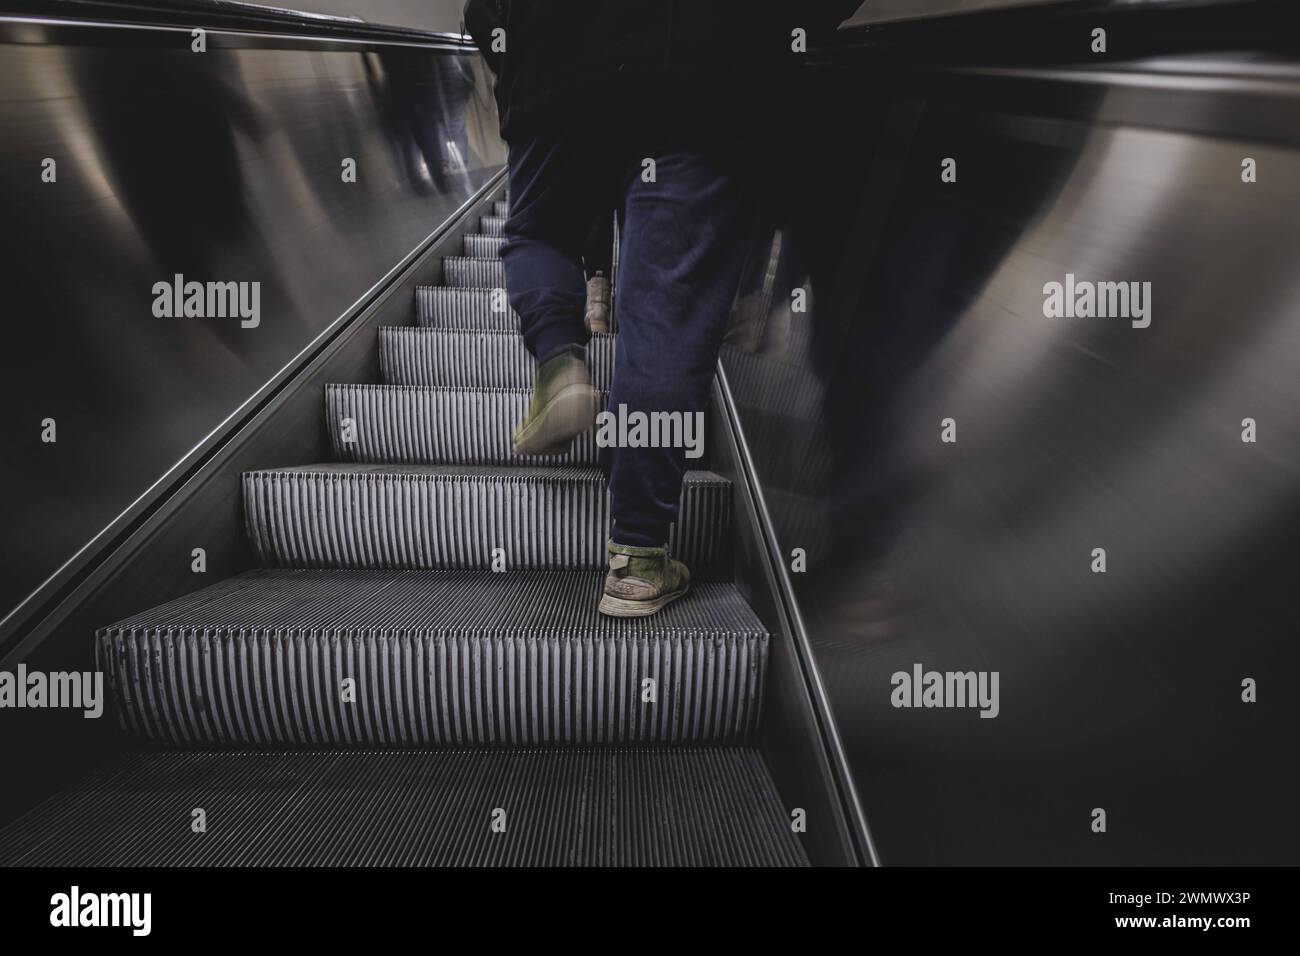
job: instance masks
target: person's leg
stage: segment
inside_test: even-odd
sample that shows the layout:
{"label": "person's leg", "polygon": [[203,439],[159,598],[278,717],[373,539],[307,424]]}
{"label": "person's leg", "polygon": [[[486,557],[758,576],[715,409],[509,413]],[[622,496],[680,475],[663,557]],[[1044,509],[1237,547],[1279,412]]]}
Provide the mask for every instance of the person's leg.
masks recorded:
{"label": "person's leg", "polygon": [[[721,145],[715,147],[658,149],[649,154],[655,161],[655,182],[643,182],[641,159],[624,193],[618,290],[620,338],[609,408],[616,412],[625,405],[628,412],[680,412],[685,416],[704,411],[727,319],[739,282],[754,216],[754,199],[749,162],[740,146]],[[686,461],[683,447],[612,448],[605,457],[611,486],[614,544],[643,548],[662,547],[677,516]]]}
{"label": "person's leg", "polygon": [[596,207],[609,202],[608,174],[602,175],[602,161],[596,147],[568,128],[512,138],[509,151],[510,210],[505,225],[502,255],[509,301],[519,315],[525,345],[539,362],[529,414],[514,435],[514,450],[521,455],[560,453],[576,435],[592,427],[599,402],[586,367],[584,346],[589,335],[584,323],[587,296],[581,260],[583,244]]}

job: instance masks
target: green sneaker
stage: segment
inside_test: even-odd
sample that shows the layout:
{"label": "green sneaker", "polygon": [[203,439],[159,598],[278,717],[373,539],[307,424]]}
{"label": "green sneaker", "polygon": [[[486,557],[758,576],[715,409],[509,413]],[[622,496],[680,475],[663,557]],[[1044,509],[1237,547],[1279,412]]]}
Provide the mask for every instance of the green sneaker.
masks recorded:
{"label": "green sneaker", "polygon": [[686,594],[690,585],[690,571],[682,562],[669,558],[667,547],[654,548],[619,545],[611,540],[608,544],[609,568],[605,581],[603,595],[598,608],[601,613],[616,617],[638,617],[653,614],[672,601]]}
{"label": "green sneaker", "polygon": [[582,348],[576,346],[542,363],[538,369],[528,416],[517,428],[513,437],[514,453],[518,455],[562,454],[576,436],[593,427],[600,402],[599,393],[593,388]]}

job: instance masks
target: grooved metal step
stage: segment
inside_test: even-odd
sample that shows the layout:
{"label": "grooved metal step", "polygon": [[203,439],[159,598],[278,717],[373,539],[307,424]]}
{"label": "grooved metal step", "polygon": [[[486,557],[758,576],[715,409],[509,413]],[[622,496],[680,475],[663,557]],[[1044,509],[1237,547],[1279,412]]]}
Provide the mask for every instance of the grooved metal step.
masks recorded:
{"label": "grooved metal step", "polygon": [[492,258],[499,258],[504,238],[482,235],[471,235],[464,236],[463,248],[465,257]]}
{"label": "grooved metal step", "polygon": [[[457,568],[548,569],[604,569],[611,523],[607,482],[595,468],[447,467],[333,463],[244,473],[243,484],[247,535],[259,562],[272,567],[319,568]],[[679,516],[668,541],[672,553],[686,562],[698,579],[716,578],[730,573],[731,482],[712,472],[686,472]]]}
{"label": "grooved metal step", "polygon": [[[610,524],[608,485],[598,469],[594,430],[562,454],[521,460],[510,451],[511,433],[527,412],[535,370],[503,294],[504,201],[497,201],[458,256],[442,259],[442,287],[417,288],[417,327],[379,330],[382,385],[328,385],[325,410],[337,463],[247,472],[243,477],[247,539],[266,568],[246,572],[96,631],[96,654],[124,728],[152,742],[193,752],[125,755],[0,833],[0,862],[81,865],[441,865],[807,865],[807,859],[758,752],[748,748],[760,721],[770,636],[729,578],[732,564],[730,482],[709,471],[688,472],[669,548],[693,570],[691,593],[649,618],[616,620],[598,614]],[[597,336],[587,352],[595,386],[606,391],[613,380],[615,337]],[[202,805],[222,823],[209,835],[157,823]],[[807,400],[799,381],[783,379],[779,401]],[[736,374],[741,389],[769,372],[755,365]],[[504,834],[488,826],[497,810],[507,814]]]}
{"label": "grooved metal step", "polygon": [[493,215],[497,217],[504,218],[508,216],[508,202],[503,200],[497,200],[493,206]]}
{"label": "grooved metal step", "polygon": [[463,257],[444,257],[442,262],[443,268],[443,282],[447,287],[485,289],[506,288],[506,281],[502,259],[475,258]]}
{"label": "grooved metal step", "polygon": [[[522,336],[516,332],[437,329],[410,327],[384,327],[379,330],[380,365],[383,379],[387,384],[457,387],[532,388],[537,364],[525,347]],[[611,335],[592,336],[587,348],[588,362],[596,389],[608,390],[612,382],[615,338]]]}
{"label": "grooved metal step", "polygon": [[596,612],[604,575],[596,572],[367,571],[255,570],[232,578],[99,630],[96,661],[112,689],[124,727],[147,738],[189,748],[215,745],[389,747],[503,745],[712,744],[747,740],[759,721],[769,635],[732,584],[702,582],[651,618],[611,619]]}
{"label": "grooved metal step", "polygon": [[[60,866],[235,866],[656,865],[795,866],[809,863],[760,755],[748,748],[655,750],[499,750],[358,753],[143,753],[122,755],[0,832],[0,864]],[[221,825],[195,835],[188,825],[166,825],[200,806]],[[505,832],[495,832],[490,825],[497,810],[504,814]]]}
{"label": "grooved metal step", "polygon": [[[529,389],[450,388],[423,386],[332,384],[326,386],[326,414],[335,456],[343,461],[442,464],[597,465],[595,429],[577,437],[567,451],[558,455],[519,457],[512,452],[512,432],[526,416],[532,395]],[[354,441],[344,440],[350,434]]]}
{"label": "grooved metal step", "polygon": [[[416,289],[417,325],[423,327],[476,330],[520,331],[519,316],[509,306],[504,294],[504,289],[473,289],[421,286]],[[494,309],[494,304],[500,304],[501,310]]]}

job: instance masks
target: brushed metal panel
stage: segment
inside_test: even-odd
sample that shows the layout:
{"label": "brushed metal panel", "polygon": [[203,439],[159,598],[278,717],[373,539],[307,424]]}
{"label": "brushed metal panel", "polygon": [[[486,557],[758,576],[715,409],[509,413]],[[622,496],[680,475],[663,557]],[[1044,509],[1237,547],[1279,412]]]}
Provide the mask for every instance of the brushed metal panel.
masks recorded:
{"label": "brushed metal panel", "polygon": [[[189,30],[138,26],[73,26],[5,21],[0,37],[0,200],[11,240],[5,260],[10,335],[0,361],[6,399],[2,438],[6,452],[0,522],[9,543],[0,553],[0,614],[6,613],[63,567],[69,575],[82,548],[110,527],[123,528],[153,485],[191,465],[190,453],[349,310],[503,165],[488,77],[477,56],[448,46],[210,33],[207,53],[192,52]],[[178,274],[189,280],[260,283],[257,326],[231,318],[159,318],[154,313],[154,285]],[[41,441],[44,419],[55,419],[57,442]],[[356,160],[356,182],[344,182],[342,163]],[[46,158],[55,161],[56,181],[41,181]]]}

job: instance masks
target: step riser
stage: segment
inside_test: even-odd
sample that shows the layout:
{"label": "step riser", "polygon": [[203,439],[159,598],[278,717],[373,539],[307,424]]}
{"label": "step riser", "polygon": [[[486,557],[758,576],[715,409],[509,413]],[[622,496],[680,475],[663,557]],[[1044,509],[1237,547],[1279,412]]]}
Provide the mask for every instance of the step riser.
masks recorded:
{"label": "step riser", "polygon": [[[508,304],[503,286],[488,288],[458,287],[422,287],[416,289],[416,325],[425,328],[472,331],[502,331],[519,333],[520,321],[517,313]],[[617,332],[618,314],[616,296],[611,303],[612,321]],[[494,295],[502,308],[498,311],[494,309]],[[459,260],[470,263],[488,260]]]}
{"label": "step riser", "polygon": [[503,264],[500,259],[457,257],[444,257],[443,262],[443,281],[446,286],[457,288],[487,289],[506,288],[506,282]]}
{"label": "step riser", "polygon": [[[381,463],[446,464],[597,465],[597,449],[594,429],[577,438],[566,453],[559,455],[518,457],[512,452],[512,432],[527,415],[530,398],[528,391],[433,389],[332,385],[326,389],[326,411],[335,457],[341,461]],[[343,442],[343,421],[350,418],[356,423],[356,442]]]}
{"label": "step riser", "polygon": [[504,218],[508,216],[508,202],[501,200],[494,202],[493,213],[494,217]]}
{"label": "step riser", "polygon": [[[496,388],[532,388],[537,364],[525,347],[520,334],[441,332],[410,328],[381,328],[379,335],[380,358],[383,381],[393,385]],[[588,363],[595,387],[607,391],[611,385],[614,362],[614,336],[595,336],[588,344]]]}
{"label": "step riser", "polygon": [[465,257],[482,258],[499,258],[504,239],[499,237],[481,235],[465,235],[463,247]]}
{"label": "step riser", "polygon": [[504,226],[505,220],[503,217],[491,216],[485,216],[480,218],[480,234],[489,236],[500,237],[504,235]]}
{"label": "step riser", "polygon": [[595,611],[603,577],[600,572],[351,571],[257,570],[224,580],[98,631],[97,654],[126,730],[159,741],[187,747],[240,744],[262,747],[391,747],[742,742],[752,734],[760,717],[769,639],[760,622],[732,585],[696,582],[690,595],[650,618],[610,619]]}
{"label": "step riser", "polygon": [[[495,549],[503,550],[506,570],[604,569],[610,528],[609,496],[602,478],[522,480],[511,476],[257,472],[244,475],[244,500],[248,537],[262,565],[290,568],[425,569],[451,568],[491,570]],[[682,510],[669,542],[671,552],[685,561],[699,579],[723,577],[730,572],[730,483],[688,481],[682,492]]]}
{"label": "step riser", "polygon": [[428,328],[472,330],[489,330],[518,332],[520,328],[519,316],[502,300],[504,311],[493,311],[493,290],[477,289],[460,289],[440,287],[418,287],[417,292],[417,325]]}
{"label": "step riser", "polygon": [[[752,734],[760,712],[767,643],[683,634],[669,641],[555,634],[493,637],[453,633],[393,635],[349,631],[326,634],[128,631],[100,633],[99,656],[126,731],[175,746],[411,747],[497,745],[692,744],[741,742]],[[642,703],[645,679],[655,680],[657,703]],[[347,678],[355,680],[355,702],[344,703],[341,691]]]}

